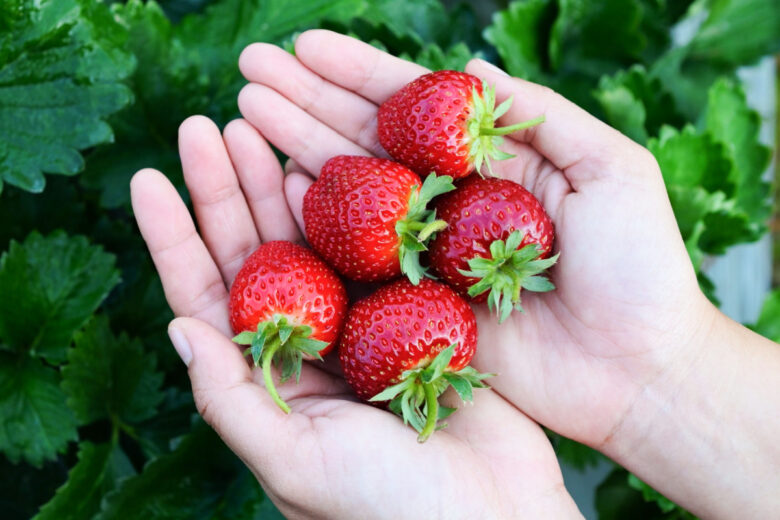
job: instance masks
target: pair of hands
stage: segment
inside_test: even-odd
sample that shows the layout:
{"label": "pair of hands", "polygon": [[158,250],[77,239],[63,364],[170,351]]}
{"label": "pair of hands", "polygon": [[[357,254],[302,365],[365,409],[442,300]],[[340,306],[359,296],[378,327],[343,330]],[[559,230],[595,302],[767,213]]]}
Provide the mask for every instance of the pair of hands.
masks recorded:
{"label": "pair of hands", "polygon": [[[545,115],[547,122],[507,138],[504,149],[517,157],[493,165],[499,175],[524,185],[539,199],[556,225],[556,249],[563,253],[552,273],[555,292],[524,295],[525,314],[514,313],[501,327],[484,306],[476,307],[480,336],[474,368],[499,374],[488,382],[493,389],[475,392],[475,406],[463,406],[427,444],[418,446],[414,432],[391,414],[358,402],[335,372],[333,357],[324,364],[306,364],[300,383],[278,388],[294,413],[283,415],[262,387],[262,375],[252,370],[231,340],[227,309],[229,287],[245,258],[264,240],[302,241],[301,198],[327,158],[339,154],[386,156],[376,137],[377,106],[403,85],[427,71],[351,38],[320,30],[303,33],[296,42],[296,57],[274,46],[254,43],[243,52],[238,65],[249,82],[237,100],[244,119],[233,121],[221,132],[206,118],[195,116],[180,127],[180,155],[200,234],[173,186],[159,171],[141,170],[130,185],[135,216],[162,280],[168,302],[178,317],[169,328],[173,342],[188,367],[196,403],[201,414],[252,470],[281,511],[290,518],[377,518],[460,518],[575,517],[580,515],[564,488],[558,462],[540,424],[620,459],[637,399],[694,359],[717,314],[700,292],[672,212],[658,166],[649,152],[545,87],[509,77],[485,62],[473,60],[465,70],[496,86],[498,100],[515,97],[501,125]],[[292,158],[282,169],[267,141]]]}

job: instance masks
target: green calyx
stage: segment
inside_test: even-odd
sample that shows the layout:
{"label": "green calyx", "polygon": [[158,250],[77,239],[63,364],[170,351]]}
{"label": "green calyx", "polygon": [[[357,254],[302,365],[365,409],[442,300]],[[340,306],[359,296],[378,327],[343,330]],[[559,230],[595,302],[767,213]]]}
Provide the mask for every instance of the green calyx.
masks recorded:
{"label": "green calyx", "polygon": [[296,325],[289,323],[286,316],[279,314],[274,314],[272,320],[261,322],[258,326],[257,331],[244,331],[234,337],[233,341],[238,344],[251,346],[244,353],[252,356],[255,366],[261,366],[267,391],[280,408],[286,413],[290,413],[290,408],[280,397],[274,384],[271,372],[271,367],[273,363],[281,368],[281,383],[285,382],[294,375],[299,382],[304,354],[321,360],[320,352],[329,343],[311,338],[312,328],[305,325]]}
{"label": "green calyx", "polygon": [[395,230],[400,239],[399,252],[399,259],[402,273],[407,276],[413,285],[417,285],[426,274],[426,270],[420,263],[420,253],[427,250],[426,244],[436,233],[447,227],[447,223],[442,220],[436,220],[435,210],[428,209],[427,205],[435,197],[455,189],[452,177],[448,176],[437,176],[433,172],[425,178],[421,187],[414,185],[409,198],[407,215],[396,223]]}
{"label": "green calyx", "polygon": [[468,261],[469,271],[459,270],[464,276],[480,279],[469,288],[468,294],[473,297],[490,290],[487,301],[490,309],[497,312],[500,323],[507,319],[514,308],[522,312],[520,293],[522,289],[537,292],[552,291],[556,287],[542,273],[557,262],[559,254],[546,259],[540,259],[541,249],[538,244],[530,244],[518,249],[523,239],[523,232],[516,230],[510,234],[506,241],[496,240],[492,242],[490,248],[491,258],[476,257]]}
{"label": "green calyx", "polygon": [[409,424],[419,433],[418,442],[424,443],[434,431],[445,428],[447,423],[437,423],[453,413],[456,409],[440,406],[437,398],[451,385],[464,402],[472,401],[474,388],[487,388],[482,381],[494,374],[483,374],[468,366],[456,372],[450,372],[446,370],[453,355],[456,344],[452,344],[437,355],[427,366],[405,371],[401,376],[401,382],[386,389],[369,400],[372,401],[390,401],[389,408],[403,419],[405,424]]}
{"label": "green calyx", "polygon": [[504,127],[495,127],[496,121],[507,112],[513,101],[512,96],[495,108],[495,88],[483,82],[483,92],[481,96],[474,87],[472,93],[474,113],[467,123],[467,127],[471,140],[469,159],[475,166],[476,171],[481,174],[482,165],[486,164],[490,175],[494,176],[490,160],[502,160],[514,157],[514,155],[499,150],[504,136],[520,130],[530,128],[545,121],[545,116],[543,115],[527,121]]}

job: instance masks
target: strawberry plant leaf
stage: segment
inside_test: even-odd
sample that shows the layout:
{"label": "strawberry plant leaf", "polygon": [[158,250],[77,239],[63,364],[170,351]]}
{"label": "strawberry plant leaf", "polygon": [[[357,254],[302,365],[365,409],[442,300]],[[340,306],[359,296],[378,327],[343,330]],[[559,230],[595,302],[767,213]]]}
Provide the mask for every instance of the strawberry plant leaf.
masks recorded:
{"label": "strawberry plant leaf", "polygon": [[74,415],[66,405],[66,397],[59,385],[59,375],[56,370],[44,365],[37,359],[26,356],[13,356],[8,353],[0,353],[0,449],[11,462],[15,463],[22,459],[34,466],[39,467],[44,461],[54,459],[57,454],[64,452],[68,442],[77,439],[76,423]]}
{"label": "strawberry plant leaf", "polygon": [[682,127],[685,121],[677,111],[672,96],[667,92],[659,79],[650,77],[643,66],[635,65],[629,69],[620,71],[612,76],[603,76],[594,95],[603,109],[608,123],[639,143],[644,145],[650,135],[657,135],[662,125]]}
{"label": "strawberry plant leaf", "polygon": [[750,64],[762,56],[772,54],[780,50],[780,11],[775,0],[711,0],[707,3],[709,14],[689,46],[691,58],[725,63],[729,65]]}
{"label": "strawberry plant leaf", "polygon": [[557,11],[555,3],[551,0],[530,0],[522,2],[517,1],[510,3],[507,9],[494,14],[492,24],[485,29],[484,36],[487,41],[494,45],[506,69],[511,75],[527,79],[538,81],[543,77],[542,71],[548,69],[549,51],[549,37]]}
{"label": "strawberry plant leaf", "polygon": [[480,52],[473,53],[465,43],[460,42],[444,50],[436,44],[431,44],[425,45],[419,53],[413,58],[407,53],[402,54],[400,57],[416,63],[434,71],[439,70],[458,70],[462,72],[470,59],[483,56]]}
{"label": "strawberry plant leaf", "polygon": [[113,489],[119,479],[133,474],[134,470],[130,462],[116,443],[93,444],[85,441],[79,446],[78,461],[68,474],[68,479],[49,502],[43,506],[33,520],[79,520],[91,517],[98,512],[103,495]]}
{"label": "strawberry plant leaf", "polygon": [[708,91],[708,105],[705,114],[705,127],[715,140],[724,146],[732,159],[733,165],[731,180],[736,184],[736,203],[754,223],[755,235],[763,234],[764,224],[772,210],[769,198],[770,186],[762,177],[769,164],[771,153],[769,148],[760,143],[759,136],[761,121],[759,114],[748,107],[743,89],[736,82],[727,78],[720,78]]}
{"label": "strawberry plant leaf", "polygon": [[773,341],[780,343],[780,289],[777,289],[768,295],[763,304],[758,320],[751,328],[760,334]]}
{"label": "strawberry plant leaf", "polygon": [[68,363],[62,370],[62,387],[68,395],[68,405],[74,412],[80,424],[88,424],[100,419],[108,418],[126,423],[135,423],[152,417],[164,396],[160,390],[164,375],[155,371],[156,361],[154,354],[147,354],[139,341],[130,339],[126,334],[114,335],[105,316],[97,316],[81,331],[75,335],[73,344],[68,353]]}
{"label": "strawberry plant leaf", "polygon": [[199,422],[188,435],[183,438],[172,452],[161,456],[148,463],[140,473],[121,482],[115,490],[105,496],[100,511],[94,520],[112,520],[119,518],[126,520],[148,520],[152,518],[186,518],[192,520],[211,519],[222,509],[227,491],[237,476],[243,471],[241,462],[228,450],[214,432],[204,422]]}
{"label": "strawberry plant leaf", "polygon": [[56,174],[74,175],[83,169],[84,160],[78,151],[113,140],[112,130],[104,119],[127,104],[132,94],[121,82],[132,70],[135,60],[121,48],[125,35],[108,14],[108,8],[102,3],[83,0],[10,0],[0,12],[0,27],[4,28],[0,37],[0,63],[4,64],[0,74],[0,190],[4,181],[30,192],[42,192],[45,186],[44,172]]}
{"label": "strawberry plant leaf", "polygon": [[7,252],[0,258],[0,306],[0,336],[10,348],[18,351],[27,349],[33,355],[43,356],[50,363],[61,363],[65,359],[68,345],[74,332],[85,323],[119,280],[119,273],[115,268],[115,257],[98,246],[91,245],[84,236],[69,237],[59,230],[45,237],[36,232],[31,233],[22,244],[12,241]]}

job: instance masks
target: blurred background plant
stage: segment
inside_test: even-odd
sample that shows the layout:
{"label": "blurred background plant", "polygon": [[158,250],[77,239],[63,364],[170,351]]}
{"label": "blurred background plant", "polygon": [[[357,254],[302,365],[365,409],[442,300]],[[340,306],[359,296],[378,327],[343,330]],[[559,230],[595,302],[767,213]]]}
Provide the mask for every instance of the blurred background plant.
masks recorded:
{"label": "blurred background plant", "polygon": [[[720,293],[701,268],[737,245],[757,241],[766,235],[773,211],[767,174],[772,152],[761,140],[762,117],[748,105],[738,70],[780,50],[780,10],[775,0],[534,0],[459,3],[434,0],[186,0],[103,2],[96,0],[4,0],[0,7],[0,220],[0,405],[0,509],[6,519],[35,517],[41,519],[281,518],[251,475],[196,416],[185,372],[165,337],[170,315],[157,277],[132,219],[127,183],[135,170],[149,165],[165,172],[184,193],[176,146],[177,125],[190,114],[206,114],[221,125],[238,116],[236,96],[244,82],[236,67],[240,50],[253,41],[273,42],[290,49],[297,32],[321,26],[348,34],[433,69],[460,68],[474,55],[496,62],[511,74],[549,85],[650,149],[661,165],[681,231],[705,292],[714,300]],[[550,432],[569,484],[581,470],[603,477],[594,494],[574,493],[588,518],[688,518],[692,516],[596,452]],[[754,330],[780,341],[780,291],[769,295],[760,313],[747,319]]]}

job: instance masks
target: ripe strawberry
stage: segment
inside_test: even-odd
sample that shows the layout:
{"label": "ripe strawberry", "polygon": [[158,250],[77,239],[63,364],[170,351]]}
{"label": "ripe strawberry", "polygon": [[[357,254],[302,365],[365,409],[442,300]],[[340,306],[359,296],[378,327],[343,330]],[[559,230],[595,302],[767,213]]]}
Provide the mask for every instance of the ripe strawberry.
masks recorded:
{"label": "ripe strawberry", "polygon": [[425,249],[425,242],[443,226],[443,222],[435,220],[435,214],[426,207],[433,197],[454,189],[451,177],[429,176],[423,183],[417,175],[401,165],[387,159],[353,156],[336,156],[327,161],[323,167],[319,179],[311,185],[304,196],[303,216],[307,238],[313,249],[341,274],[354,280],[368,282],[388,280],[397,277],[403,272],[416,285],[426,272],[420,265],[419,254]]}
{"label": "ripe strawberry", "polygon": [[310,250],[291,242],[274,241],[263,244],[247,258],[231,286],[229,304],[229,312],[232,329],[237,335],[232,339],[237,343],[250,346],[247,353],[251,354],[256,366],[261,364],[266,386],[274,401],[288,414],[290,409],[277,393],[271,375],[271,363],[281,364],[281,383],[294,375],[299,379],[303,357],[319,359],[332,349],[338,338],[347,308],[347,296],[341,281],[320,258]]}
{"label": "ripe strawberry", "polygon": [[502,128],[495,128],[495,123],[510,107],[512,98],[506,100],[495,108],[495,90],[473,75],[449,70],[442,70],[421,76],[403,87],[381,105],[377,117],[379,141],[390,156],[421,175],[426,175],[432,172],[457,178],[468,176],[475,168],[479,172],[485,162],[491,172],[490,159],[507,159],[513,156],[498,149],[502,141],[502,136],[544,122],[544,116]]}
{"label": "ripe strawberry", "polygon": [[554,289],[553,284],[540,273],[554,264],[559,255],[548,258],[554,241],[554,228],[550,219],[537,199],[523,187],[509,180],[473,176],[458,183],[456,190],[438,200],[435,206],[439,216],[449,224],[430,244],[429,258],[434,272],[461,294],[476,302],[488,301],[489,306],[499,314],[499,321],[504,321],[514,308],[522,311],[520,304],[520,290],[547,291]]}
{"label": "ripe strawberry", "polygon": [[436,428],[436,421],[450,414],[455,409],[439,408],[438,398],[451,384],[464,401],[472,400],[472,389],[485,387],[481,380],[488,377],[467,366],[475,353],[477,341],[477,330],[475,317],[469,305],[450,288],[425,278],[416,287],[403,278],[383,287],[354,305],[349,312],[339,346],[339,355],[345,378],[360,398],[373,402],[390,401],[389,407],[420,433],[418,440],[423,443]]}

